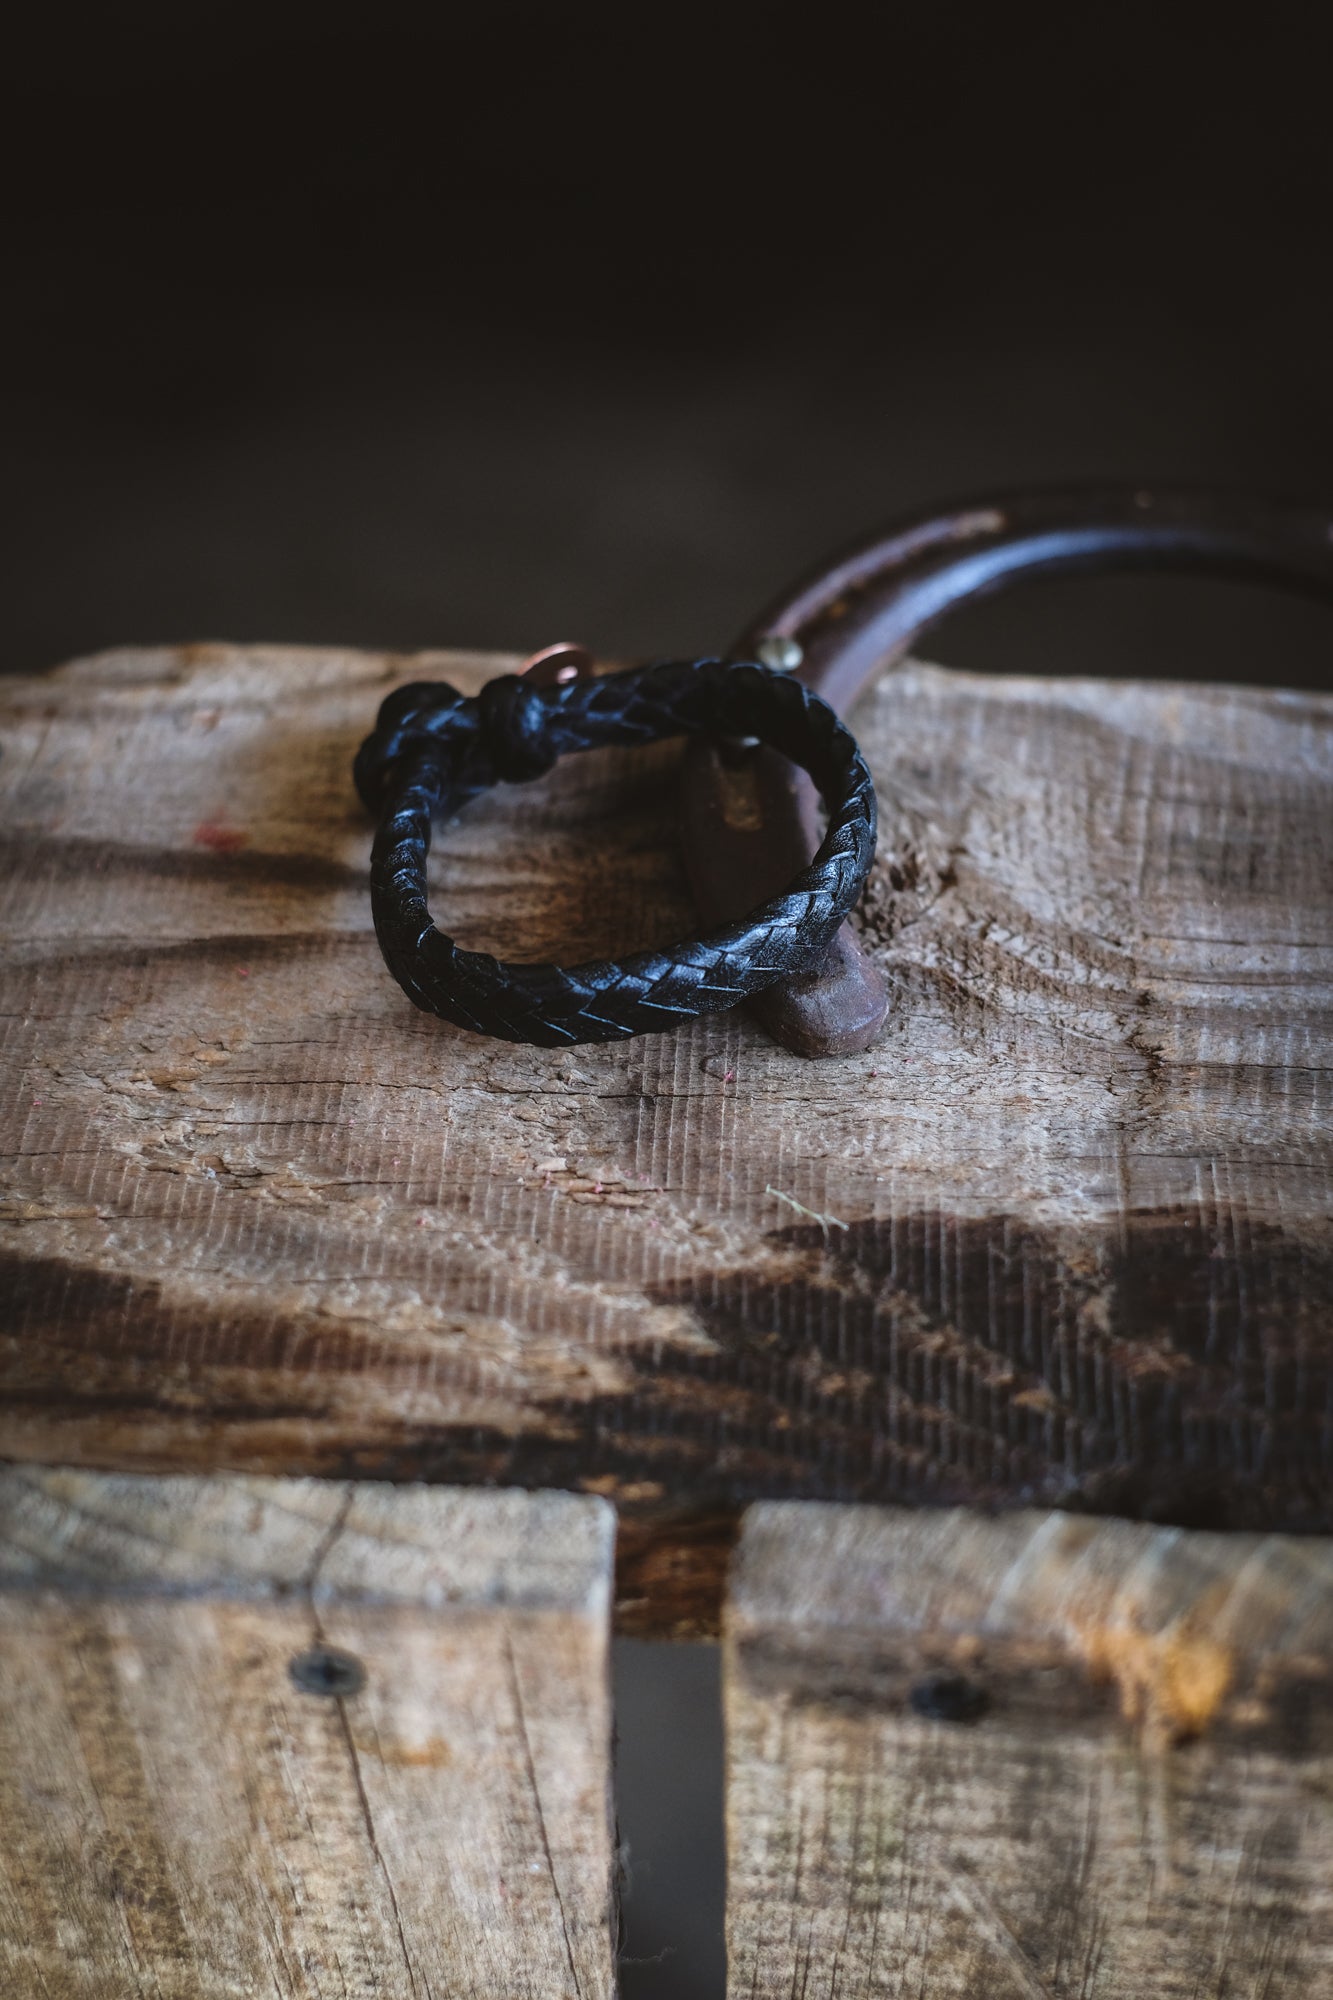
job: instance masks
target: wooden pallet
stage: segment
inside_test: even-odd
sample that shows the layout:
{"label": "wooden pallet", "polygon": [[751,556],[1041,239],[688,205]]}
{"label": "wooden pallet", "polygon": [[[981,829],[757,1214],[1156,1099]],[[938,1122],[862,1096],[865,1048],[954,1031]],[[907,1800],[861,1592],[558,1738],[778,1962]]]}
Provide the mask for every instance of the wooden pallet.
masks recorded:
{"label": "wooden pallet", "polygon": [[[426,675],[473,688],[508,661],[198,646],[113,654],[0,689],[3,1262],[0,1266],[0,1675],[4,1676],[0,1936],[19,1994],[606,1994],[613,1987],[607,1629],[726,1635],[732,1989],[738,1994],[1309,1995],[1331,1977],[1333,1378],[1333,699],[1277,692],[979,678],[910,665],[887,678],[854,718],[880,785],[884,833],[862,920],[894,988],[887,1032],[869,1055],[811,1066],[772,1048],[743,1014],[617,1048],[544,1053],[480,1041],[412,1011],[380,965],[364,886],[368,831],[349,783],[350,756],[388,685]],[[691,927],[673,846],[673,748],[567,761],[543,786],[495,792],[440,837],[432,863],[440,919],[467,942],[518,957],[585,955],[662,941]],[[290,1664],[325,1644],[356,1658],[363,1684],[312,1693]]]}
{"label": "wooden pallet", "polygon": [[[608,1684],[613,1513],[589,1497],[228,1476],[159,1478],[16,1468],[0,1479],[0,1967],[5,1991],[57,2000],[343,1994],[611,2000],[616,1951]],[[793,1993],[1009,1996],[1309,1996],[1333,1980],[1333,1546],[1328,1539],[1187,1532],[1021,1511],[1002,1517],[777,1502],[747,1514],[726,1620],[729,1992],[782,2000]]]}

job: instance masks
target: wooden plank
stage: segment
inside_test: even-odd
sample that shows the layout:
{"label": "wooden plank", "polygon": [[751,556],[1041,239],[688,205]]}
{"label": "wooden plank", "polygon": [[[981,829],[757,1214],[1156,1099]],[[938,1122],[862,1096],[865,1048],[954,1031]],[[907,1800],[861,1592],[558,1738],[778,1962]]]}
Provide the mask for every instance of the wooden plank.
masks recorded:
{"label": "wooden plank", "polygon": [[1177,1530],[1024,1511],[1001,1517],[772,1503],[745,1516],[727,1614],[724,1662],[728,1757],[728,1991],[747,2000],[929,1994],[935,2000],[1302,2000],[1333,1985],[1333,1541]]}
{"label": "wooden plank", "polygon": [[609,2000],[614,1991],[608,1644],[613,1518],[605,1502],[558,1494],[482,1493],[252,1478],[141,1478],[31,1468],[0,1475],[0,1988],[39,2000],[223,2000],[376,1994],[383,2000]]}
{"label": "wooden plank", "polygon": [[[1,1140],[7,1244],[0,1279],[0,1451],[16,1459],[125,1468],[349,1474],[578,1487],[613,1496],[628,1516],[625,1617],[649,1625],[708,1625],[737,1508],[755,1496],[1052,1503],[1215,1527],[1333,1528],[1333,900],[1333,698],[1268,691],[973,677],[912,665],[888,677],[855,717],[881,792],[884,836],[860,921],[895,992],[884,1040],[864,1057],[804,1065],[734,1013],[676,1035],[563,1054],[491,1043],[414,1012],[383,971],[365,890],[369,832],[350,785],[350,757],[389,685],[424,674],[475,688],[506,660],[201,647],[112,654],[0,689]],[[442,834],[433,860],[439,916],[469,942],[515,955],[587,954],[663,941],[692,924],[674,849],[675,749],[571,758],[542,786],[500,789]]]}

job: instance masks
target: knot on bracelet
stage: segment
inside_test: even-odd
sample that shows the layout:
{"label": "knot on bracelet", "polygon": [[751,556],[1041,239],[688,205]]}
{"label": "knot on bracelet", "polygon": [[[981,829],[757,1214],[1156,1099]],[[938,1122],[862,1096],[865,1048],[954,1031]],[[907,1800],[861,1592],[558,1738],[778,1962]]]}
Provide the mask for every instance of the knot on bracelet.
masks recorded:
{"label": "knot on bracelet", "polygon": [[477,697],[466,697],[445,683],[413,683],[395,690],[381,705],[374,732],[363,743],[355,761],[354,778],[362,800],[370,811],[378,815],[391,780],[412,764],[440,767],[441,753],[466,785],[470,778],[484,786],[496,781],[521,782],[539,778],[552,768],[557,758],[546,742],[550,712],[537,692],[516,675],[505,675],[487,684]]}
{"label": "knot on bracelet", "polygon": [[477,699],[483,745],[499,777],[508,782],[525,782],[544,776],[558,761],[546,742],[549,711],[537,691],[516,675],[503,675],[484,685]]}

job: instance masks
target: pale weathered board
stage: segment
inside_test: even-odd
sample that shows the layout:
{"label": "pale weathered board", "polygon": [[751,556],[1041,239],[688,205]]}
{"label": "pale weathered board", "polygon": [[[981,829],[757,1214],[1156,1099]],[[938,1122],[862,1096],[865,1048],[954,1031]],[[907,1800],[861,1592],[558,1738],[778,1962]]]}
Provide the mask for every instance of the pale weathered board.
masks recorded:
{"label": "pale weathered board", "polygon": [[[606,1502],[565,1494],[483,1493],[257,1478],[142,1478],[18,1467],[0,1476],[0,1992],[29,2000],[351,2000],[610,2000],[615,1988],[608,1647],[614,1519]],[[290,1665],[313,1648],[334,1648],[359,1662],[365,1686],[343,1696],[303,1692]]]}
{"label": "pale weathered board", "polygon": [[746,1515],[726,1616],[729,1992],[738,2000],[869,2000],[878,1995],[971,2000],[1304,2000],[1333,1990],[1333,1541],[1185,1531],[1022,1511],[989,1521],[962,1511],[906,1511],[774,1503]]}
{"label": "pale weathered board", "polygon": [[[743,1013],[615,1047],[551,1053],[484,1041],[414,1011],[382,969],[365,890],[370,832],[350,784],[350,759],[389,685],[431,675],[474,689],[507,660],[203,646],[108,655],[0,689],[3,1300],[0,1310],[0,1452],[31,1461],[568,1485],[614,1496],[626,1517],[621,1605],[648,1623],[707,1621],[736,1508],[754,1496],[1052,1503],[1210,1525],[1319,1529],[1333,1525],[1333,698],[1273,691],[974,677],[910,665],[886,677],[854,716],[881,790],[883,837],[860,921],[893,985],[888,1028],[868,1055],[809,1065],[768,1043]],[[540,786],[500,789],[441,834],[432,862],[438,917],[467,942],[519,957],[588,955],[664,941],[691,928],[674,842],[676,747],[570,759]]]}

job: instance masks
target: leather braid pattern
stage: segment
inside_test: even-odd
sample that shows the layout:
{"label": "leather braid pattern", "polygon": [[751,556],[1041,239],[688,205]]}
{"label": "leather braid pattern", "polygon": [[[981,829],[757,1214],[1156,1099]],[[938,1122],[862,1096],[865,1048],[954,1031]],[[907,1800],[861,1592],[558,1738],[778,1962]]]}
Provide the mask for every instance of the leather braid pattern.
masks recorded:
{"label": "leather braid pattern", "polygon": [[[825,702],[796,680],[754,663],[710,660],[661,663],[541,691],[512,674],[492,681],[473,699],[444,684],[416,683],[389,695],[355,761],[357,791],[378,822],[370,876],[376,933],[388,967],[415,1005],[471,1030],[507,1040],[552,1047],[606,1041],[667,1030],[705,1013],[727,1009],[778,981],[815,969],[862,890],[876,847],[876,799],[871,775],[852,734]],[[433,925],[426,902],[426,862],[433,818],[448,819],[496,781],[520,782],[541,776],[564,754],[595,747],[636,745],[687,734],[757,737],[808,771],[825,801],[829,825],[813,862],[784,892],[723,929],[668,949],[573,966],[514,964],[460,948]]]}

